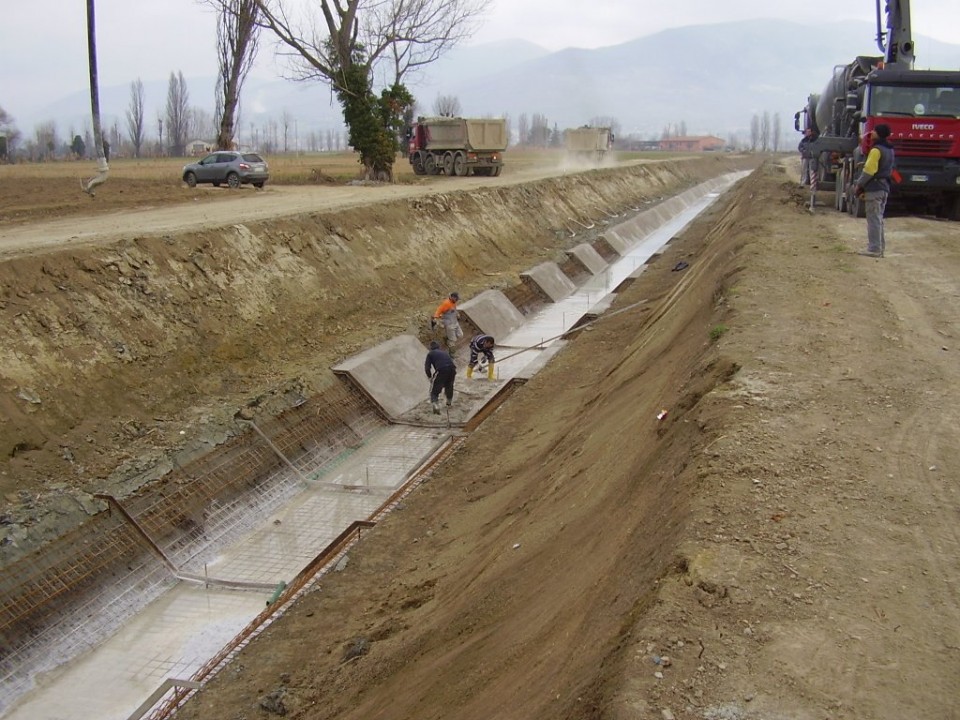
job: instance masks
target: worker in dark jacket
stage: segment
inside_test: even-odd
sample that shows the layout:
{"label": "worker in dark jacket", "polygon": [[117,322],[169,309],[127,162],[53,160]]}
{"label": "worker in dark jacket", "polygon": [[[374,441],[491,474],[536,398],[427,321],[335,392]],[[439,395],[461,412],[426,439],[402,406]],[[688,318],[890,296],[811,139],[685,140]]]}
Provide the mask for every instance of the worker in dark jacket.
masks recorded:
{"label": "worker in dark jacket", "polygon": [[887,124],[878,124],[870,133],[872,146],[867,156],[862,172],[855,185],[855,194],[864,200],[866,204],[868,246],[866,251],[858,254],[879,258],[883,257],[885,248],[884,225],[884,214],[895,165],[895,152],[887,139],[892,131]]}
{"label": "worker in dark jacket", "polygon": [[493,351],[495,344],[495,339],[490,335],[481,333],[474,336],[469,346],[470,351],[469,366],[467,370],[467,379],[472,378],[474,370],[478,365],[479,357],[482,353],[487,362],[487,378],[493,381],[494,377],[495,359]]}
{"label": "worker in dark jacket", "polygon": [[424,368],[427,376],[431,381],[430,396],[433,411],[436,415],[440,413],[439,398],[442,389],[446,397],[446,406],[451,406],[453,397],[455,376],[456,376],[456,365],[450,353],[442,349],[438,341],[431,341],[429,350],[426,356]]}
{"label": "worker in dark jacket", "polygon": [[808,127],[804,131],[803,136],[798,146],[798,151],[801,156],[801,186],[806,186],[811,184],[811,176],[818,172],[818,159],[816,154],[810,150],[810,145],[819,137],[813,128]]}

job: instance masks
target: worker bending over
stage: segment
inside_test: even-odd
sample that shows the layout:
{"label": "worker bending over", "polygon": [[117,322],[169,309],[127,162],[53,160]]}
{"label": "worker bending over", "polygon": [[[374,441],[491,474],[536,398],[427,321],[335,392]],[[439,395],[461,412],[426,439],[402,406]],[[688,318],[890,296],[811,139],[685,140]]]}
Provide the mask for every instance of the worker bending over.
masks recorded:
{"label": "worker bending over", "polygon": [[495,360],[493,350],[495,343],[495,339],[490,335],[481,333],[473,337],[469,346],[470,352],[469,366],[467,370],[467,378],[472,378],[474,369],[478,365],[479,355],[483,354],[487,362],[487,376],[490,381],[494,379]]}
{"label": "worker bending over", "polygon": [[456,365],[451,355],[440,347],[440,343],[436,341],[431,341],[425,360],[424,368],[426,375],[431,382],[430,391],[430,399],[434,415],[440,413],[439,398],[441,391],[445,394],[447,407],[451,407],[454,391],[454,385],[456,374]]}

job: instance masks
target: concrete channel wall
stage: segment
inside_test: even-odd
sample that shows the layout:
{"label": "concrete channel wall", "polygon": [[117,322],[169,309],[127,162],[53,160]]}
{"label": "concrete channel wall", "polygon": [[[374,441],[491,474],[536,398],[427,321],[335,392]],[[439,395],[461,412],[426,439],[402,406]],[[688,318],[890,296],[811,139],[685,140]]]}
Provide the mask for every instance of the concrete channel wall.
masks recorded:
{"label": "concrete channel wall", "polygon": [[[95,645],[144,605],[177,582],[178,575],[201,572],[205,559],[250,531],[258,520],[325,475],[326,469],[423,400],[423,342],[412,335],[400,335],[345,360],[331,370],[345,382],[295,406],[262,427],[238,418],[235,438],[187,466],[175,468],[169,476],[93,517],[85,526],[11,566],[0,581],[0,642],[6,650],[0,658],[0,712],[30,688],[34,673],[51,667],[51,656],[63,661]],[[521,274],[521,285],[535,285],[537,300],[519,288],[485,291],[460,305],[471,325],[500,339],[518,330],[537,307],[564,300],[577,288],[555,262],[544,262]],[[719,181],[696,188],[635,215],[565,252],[572,265],[594,275],[605,270],[612,251],[623,256],[666,218],[718,187]],[[510,295],[525,298],[520,307],[509,299]],[[73,630],[80,625],[87,630],[79,635]]]}

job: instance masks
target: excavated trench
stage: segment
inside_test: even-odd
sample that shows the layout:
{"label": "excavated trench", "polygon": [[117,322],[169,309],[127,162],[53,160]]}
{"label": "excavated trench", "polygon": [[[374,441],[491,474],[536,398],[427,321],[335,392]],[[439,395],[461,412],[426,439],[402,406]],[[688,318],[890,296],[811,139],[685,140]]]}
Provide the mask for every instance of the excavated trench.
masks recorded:
{"label": "excavated trench", "polygon": [[[359,383],[336,381],[328,370],[299,356],[283,366],[300,368],[299,381],[276,387],[241,405],[236,417],[214,422],[207,412],[203,441],[194,446],[156,451],[166,460],[84,485],[77,496],[99,484],[93,514],[56,539],[32,550],[26,533],[19,538],[20,555],[6,566],[0,592],[2,708],[29,688],[38,673],[101,642],[153,599],[184,578],[220,586],[207,572],[207,563],[312,482],[340,486],[329,490],[350,499],[345,511],[356,517],[373,517],[397,501],[396,490],[416,475],[419,460],[392,469],[376,468],[382,485],[329,481],[330,473],[390,431],[393,420]],[[372,287],[398,301],[395,275],[409,277],[420,310],[436,284],[425,280],[434,270],[447,287],[498,292],[528,320],[559,299],[531,272],[513,275],[523,264],[552,257],[559,273],[580,285],[593,273],[570,249],[587,244],[605,264],[625,253],[611,229],[637,217],[664,197],[651,190],[679,190],[692,184],[711,162],[717,174],[738,164],[711,159],[661,168],[642,167],[559,179],[513,189],[423,198],[402,208],[367,209],[374,222],[364,225],[349,211],[335,217],[308,217],[257,228],[239,226],[220,233],[225,243],[214,243],[215,232],[192,244],[191,264],[207,282],[202,288],[191,271],[180,285],[205,306],[232,305],[232,314],[196,314],[185,336],[205,345],[202,331],[225,317],[237,318],[240,329],[222,329],[209,357],[211,367],[197,383],[236,356],[217,356],[253,326],[265,337],[265,318],[272,318],[272,339],[288,338],[298,320],[328,336],[348,325],[369,310],[372,302],[356,286]],[[156,286],[173,280],[154,271],[164,265],[182,272],[188,265],[145,253],[150,242],[98,251],[100,265],[137,277],[148,308],[138,310],[139,320],[165,326],[149,305]],[[325,528],[328,548],[322,542],[305,549],[295,564],[310,571],[283,589],[275,575],[234,584],[274,598],[279,606],[291,600],[320,566],[335,559],[361,526],[339,535],[341,528]],[[508,242],[498,230],[487,237],[475,227],[503,215],[495,200],[507,206],[533,202],[533,196],[554,209],[526,220],[550,225],[549,233]],[[362,334],[355,351],[402,329],[424,341],[424,324],[407,299],[405,328],[394,313]],[[430,464],[457,436],[439,431],[417,439],[399,438],[387,454],[414,444],[413,455]],[[394,249],[371,239],[390,222],[412,223],[405,234],[395,229],[390,238],[406,240],[406,251],[421,250],[416,262],[400,263]],[[143,345],[124,350],[146,365],[172,370],[172,358],[143,336]],[[93,334],[87,334],[88,364],[56,382],[77,381],[98,363]],[[121,318],[108,316],[103,285],[96,288],[104,326]],[[285,348],[270,341],[253,350],[283,355]],[[247,370],[270,365],[270,358],[259,358]],[[165,677],[176,676],[178,668],[159,667]],[[467,331],[484,328],[467,317]],[[102,387],[103,379],[89,376],[90,385]],[[337,353],[327,353],[319,361],[337,360]],[[483,279],[466,275],[482,268]],[[291,225],[307,224],[292,235]],[[112,364],[100,357],[101,371]],[[89,326],[92,315],[77,325]],[[322,268],[333,274],[320,279]]]}

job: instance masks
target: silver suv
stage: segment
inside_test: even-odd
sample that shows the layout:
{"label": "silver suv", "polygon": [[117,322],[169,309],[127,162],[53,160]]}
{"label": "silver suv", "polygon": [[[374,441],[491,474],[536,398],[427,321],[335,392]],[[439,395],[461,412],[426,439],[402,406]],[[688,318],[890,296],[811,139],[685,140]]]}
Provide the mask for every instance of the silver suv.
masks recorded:
{"label": "silver suv", "polygon": [[255,153],[243,153],[236,151],[217,151],[208,155],[198,162],[183,166],[182,179],[188,186],[193,187],[200,183],[211,183],[218,188],[223,182],[231,188],[238,188],[242,184],[251,184],[261,189],[269,178],[268,166],[261,156]]}

